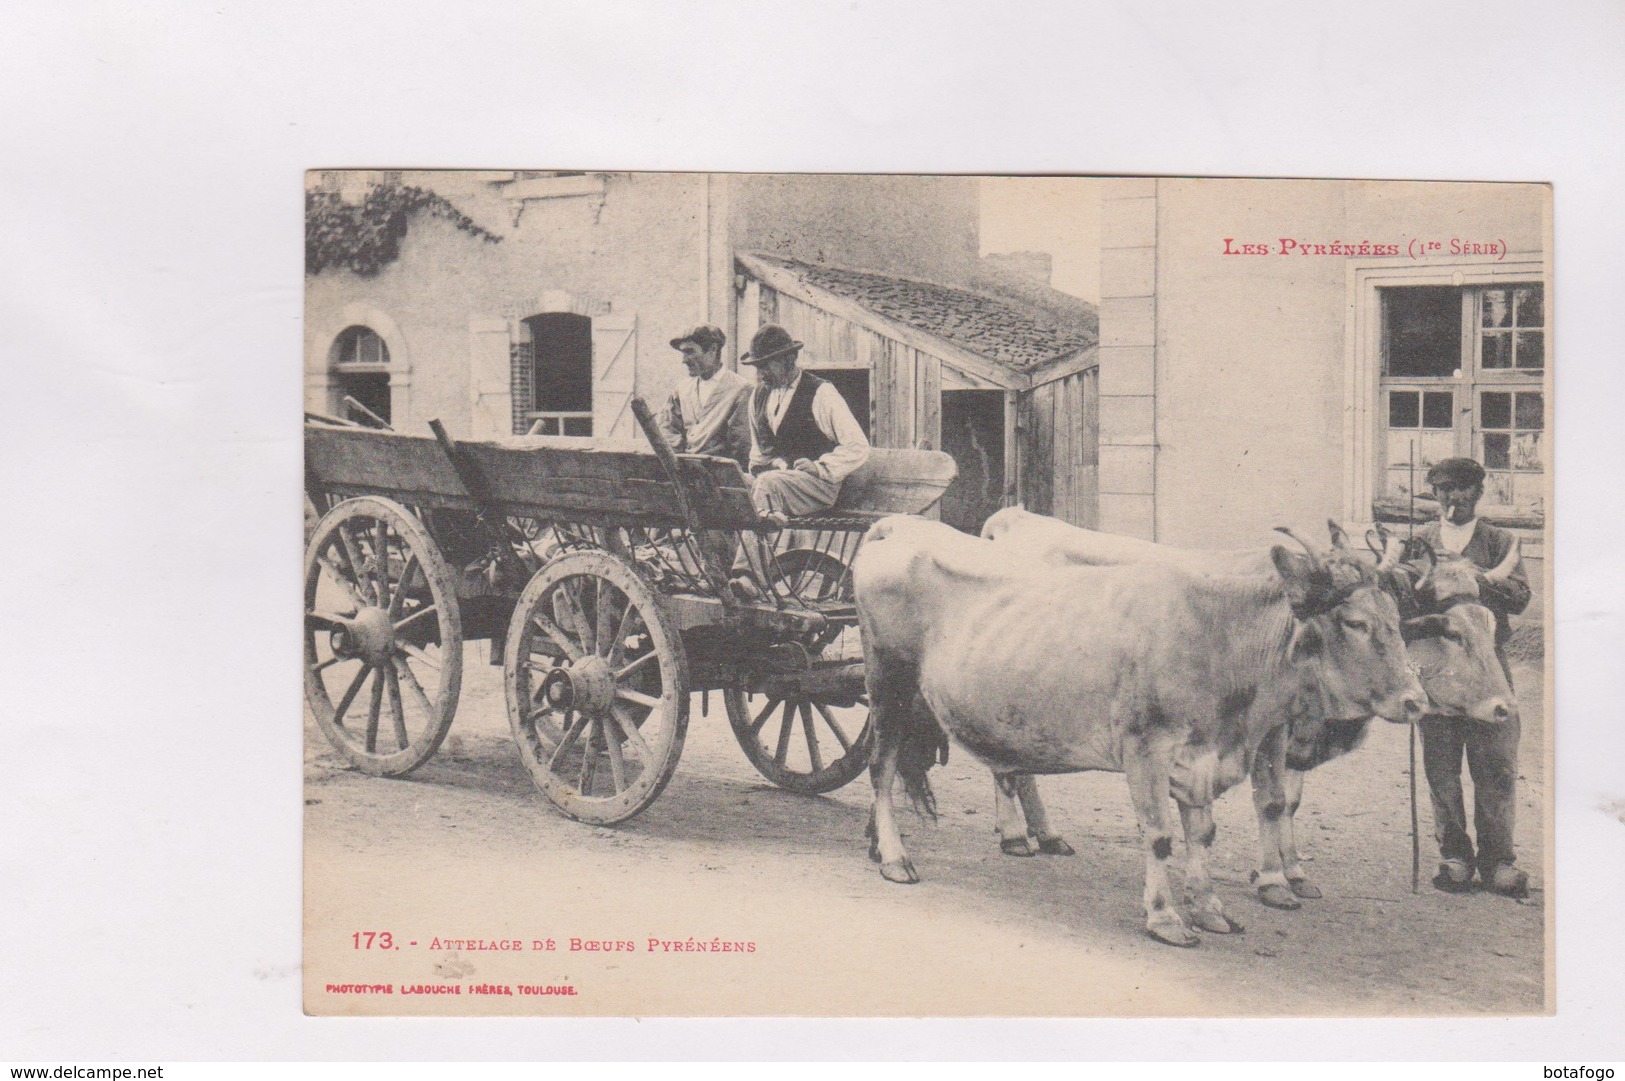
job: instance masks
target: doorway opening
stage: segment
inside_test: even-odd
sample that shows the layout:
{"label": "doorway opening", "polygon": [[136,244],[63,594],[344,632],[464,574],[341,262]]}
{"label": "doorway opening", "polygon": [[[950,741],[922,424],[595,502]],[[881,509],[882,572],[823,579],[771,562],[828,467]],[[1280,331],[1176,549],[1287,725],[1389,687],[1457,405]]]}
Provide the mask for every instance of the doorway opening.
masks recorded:
{"label": "doorway opening", "polygon": [[941,504],[942,521],[967,532],[977,533],[987,518],[1003,506],[1006,464],[1004,458],[1005,394],[997,390],[949,390],[943,392],[941,417],[942,449],[953,457],[958,466],[958,476],[944,495]]}

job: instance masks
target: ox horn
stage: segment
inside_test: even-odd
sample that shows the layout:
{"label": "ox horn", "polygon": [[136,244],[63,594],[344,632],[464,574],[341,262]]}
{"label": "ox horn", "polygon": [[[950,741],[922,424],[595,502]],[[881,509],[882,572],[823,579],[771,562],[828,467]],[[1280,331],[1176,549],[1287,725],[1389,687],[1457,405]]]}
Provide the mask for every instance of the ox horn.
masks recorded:
{"label": "ox horn", "polygon": [[1424,542],[1418,546],[1421,552],[1425,553],[1427,569],[1418,580],[1414,588],[1420,591],[1431,586],[1434,573],[1438,565],[1438,558],[1437,554],[1431,545]]}
{"label": "ox horn", "polygon": [[1345,552],[1349,549],[1348,533],[1334,520],[1328,518],[1327,522],[1331,543],[1334,549]]}
{"label": "ox horn", "polygon": [[1392,534],[1379,523],[1372,529],[1367,531],[1365,539],[1368,547],[1378,559],[1376,570],[1379,574],[1393,571],[1404,557],[1404,540],[1396,534]]}
{"label": "ox horn", "polygon": [[1311,561],[1314,575],[1323,576],[1330,573],[1320,555],[1306,542],[1287,526],[1276,526],[1275,530],[1296,542],[1303,548]]}

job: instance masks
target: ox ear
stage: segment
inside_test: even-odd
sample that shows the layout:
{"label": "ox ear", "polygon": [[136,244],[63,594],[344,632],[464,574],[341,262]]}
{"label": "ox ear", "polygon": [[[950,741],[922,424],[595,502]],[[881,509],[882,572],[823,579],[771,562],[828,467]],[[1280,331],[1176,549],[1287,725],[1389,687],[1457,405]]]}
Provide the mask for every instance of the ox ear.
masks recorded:
{"label": "ox ear", "polygon": [[1280,546],[1274,546],[1271,550],[1271,558],[1283,581],[1286,598],[1295,609],[1302,607],[1312,596],[1316,587],[1316,565],[1313,559]]}
{"label": "ox ear", "polygon": [[1402,638],[1407,643],[1423,639],[1443,636],[1448,628],[1448,617],[1443,614],[1430,614],[1403,620],[1401,627]]}
{"label": "ox ear", "polygon": [[1328,519],[1327,523],[1332,547],[1337,551],[1345,552],[1349,550],[1349,540],[1347,532],[1334,520]]}
{"label": "ox ear", "polygon": [[1294,664],[1303,662],[1319,656],[1323,652],[1324,641],[1317,625],[1312,622],[1303,621],[1298,623],[1289,651],[1289,659]]}

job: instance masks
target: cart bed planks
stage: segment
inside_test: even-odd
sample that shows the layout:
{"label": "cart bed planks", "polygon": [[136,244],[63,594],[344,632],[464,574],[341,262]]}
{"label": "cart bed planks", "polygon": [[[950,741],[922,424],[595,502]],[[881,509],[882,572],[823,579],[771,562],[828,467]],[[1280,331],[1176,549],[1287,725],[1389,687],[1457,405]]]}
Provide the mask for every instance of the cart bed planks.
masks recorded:
{"label": "cart bed planks", "polygon": [[[457,442],[458,450],[485,483],[494,509],[505,514],[586,522],[674,528],[683,526],[673,487],[652,453],[555,445],[543,436],[499,442]],[[306,472],[311,484],[336,495],[383,495],[411,506],[474,509],[474,503],[435,439],[391,432],[306,425]],[[750,529],[759,524],[737,465],[725,459],[683,455],[678,460],[691,496],[709,529]]]}

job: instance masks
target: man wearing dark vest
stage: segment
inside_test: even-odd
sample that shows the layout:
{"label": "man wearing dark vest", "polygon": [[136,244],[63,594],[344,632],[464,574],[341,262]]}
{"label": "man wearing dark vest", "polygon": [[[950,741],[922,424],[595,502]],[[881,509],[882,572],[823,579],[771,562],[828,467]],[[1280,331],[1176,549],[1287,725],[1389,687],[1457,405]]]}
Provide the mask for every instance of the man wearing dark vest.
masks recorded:
{"label": "man wearing dark vest", "polygon": [[[1520,727],[1517,717],[1504,724],[1486,724],[1462,717],[1429,716],[1420,721],[1425,772],[1430,787],[1441,863],[1434,887],[1452,893],[1471,891],[1474,869],[1485,889],[1519,898],[1528,894],[1528,875],[1516,867],[1513,844]],[[1426,477],[1440,508],[1440,518],[1419,530],[1418,537],[1441,556],[1461,556],[1478,568],[1479,600],[1495,614],[1495,651],[1510,684],[1511,672],[1504,649],[1512,631],[1507,617],[1524,612],[1532,597],[1514,534],[1478,519],[1476,507],[1483,494],[1486,470],[1471,458],[1451,458],[1436,462]],[[1469,835],[1461,776],[1463,754],[1472,780],[1476,841]]]}
{"label": "man wearing dark vest", "polygon": [[758,330],[740,363],[757,367],[759,381],[751,397],[751,436],[750,470],[754,478],[752,498],[758,513],[792,516],[812,513],[833,506],[845,478],[864,464],[869,455],[869,441],[834,385],[798,368],[798,355],[803,346],[778,325],[770,324]]}

